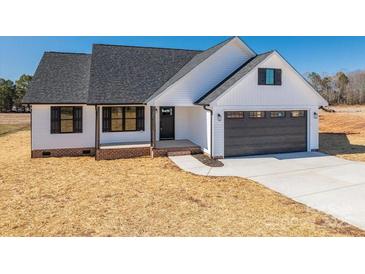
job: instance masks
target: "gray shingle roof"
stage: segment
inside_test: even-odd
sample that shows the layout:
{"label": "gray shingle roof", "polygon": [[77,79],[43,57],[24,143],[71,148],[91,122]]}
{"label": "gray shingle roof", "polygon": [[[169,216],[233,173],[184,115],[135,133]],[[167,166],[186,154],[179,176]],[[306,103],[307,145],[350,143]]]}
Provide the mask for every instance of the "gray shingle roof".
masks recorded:
{"label": "gray shingle roof", "polygon": [[196,104],[203,105],[208,105],[216,99],[239,80],[247,74],[259,64],[267,58],[273,51],[272,51],[257,55],[250,59],[235,71],[227,77],[220,83],[194,103]]}
{"label": "gray shingle roof", "polygon": [[123,46],[101,45],[94,45],[92,53],[88,104],[129,104],[144,103],[157,90],[180,70],[188,62],[201,51],[158,48],[136,47]]}
{"label": "gray shingle roof", "polygon": [[[233,39],[232,37],[204,51],[176,49],[143,47],[104,45],[97,44],[93,46],[92,54],[46,52],[40,62],[23,102],[32,104],[43,103],[48,104],[77,103],[100,104],[135,104],[146,103],[183,77]],[[200,103],[210,100],[222,87],[216,91],[211,91],[202,98]]]}
{"label": "gray shingle roof", "polygon": [[90,65],[91,58],[89,54],[65,53],[46,52],[43,56],[34,75],[27,92],[23,99],[23,103],[86,103],[88,96],[88,89]]}
{"label": "gray shingle roof", "polygon": [[187,63],[175,74],[166,82],[155,92],[152,95],[149,99],[149,100],[159,95],[160,94],[170,86],[187,74],[197,66],[205,60],[216,52],[225,45],[235,38],[236,37],[232,37],[200,53],[195,56]]}

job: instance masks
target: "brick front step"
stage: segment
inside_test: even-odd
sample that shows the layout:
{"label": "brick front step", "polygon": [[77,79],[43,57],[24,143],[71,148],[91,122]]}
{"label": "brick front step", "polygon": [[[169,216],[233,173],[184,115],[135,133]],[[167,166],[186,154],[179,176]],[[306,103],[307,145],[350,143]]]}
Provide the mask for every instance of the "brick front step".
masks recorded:
{"label": "brick front step", "polygon": [[192,154],[190,150],[186,150],[188,151],[177,151],[167,152],[167,156],[177,156],[190,155]]}
{"label": "brick front step", "polygon": [[177,147],[173,148],[152,148],[151,151],[151,156],[154,157],[160,157],[173,156],[184,155],[197,154],[202,153],[201,149],[198,147]]}

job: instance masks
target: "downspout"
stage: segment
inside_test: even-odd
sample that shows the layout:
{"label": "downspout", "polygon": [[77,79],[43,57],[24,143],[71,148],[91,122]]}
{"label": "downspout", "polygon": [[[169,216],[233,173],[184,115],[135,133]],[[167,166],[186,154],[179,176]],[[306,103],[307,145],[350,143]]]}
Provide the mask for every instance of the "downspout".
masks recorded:
{"label": "downspout", "polygon": [[99,108],[96,104],[95,107],[95,158],[97,158],[97,151],[100,147],[100,140],[99,136],[100,128],[100,119]]}
{"label": "downspout", "polygon": [[28,108],[30,109],[30,123],[31,139],[31,158],[33,158],[33,131],[32,122],[33,124],[32,119],[33,121],[32,116],[32,108],[30,104],[28,104]]}
{"label": "downspout", "polygon": [[204,110],[208,111],[209,113],[210,111],[210,118],[211,116],[210,123],[210,158],[214,159],[213,158],[213,110],[206,108],[210,105],[203,105]]}

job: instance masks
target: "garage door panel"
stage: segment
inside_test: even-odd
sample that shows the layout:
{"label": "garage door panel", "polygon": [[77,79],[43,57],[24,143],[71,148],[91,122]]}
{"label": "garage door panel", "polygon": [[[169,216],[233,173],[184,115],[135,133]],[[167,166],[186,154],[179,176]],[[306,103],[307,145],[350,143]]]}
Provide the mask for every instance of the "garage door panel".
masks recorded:
{"label": "garage door panel", "polygon": [[[287,144],[279,143],[274,146],[272,144],[260,145],[255,144],[250,146],[247,146],[245,152],[252,151],[260,151],[260,152],[264,151],[264,152],[270,149],[277,152],[281,150],[282,149],[287,149],[292,148],[296,150],[297,152],[297,148],[303,148],[307,147],[305,146],[300,142],[294,143],[296,146],[294,147],[293,145],[289,144]],[[239,149],[240,147],[240,145],[233,145],[229,146],[229,149],[233,150],[235,149]]]}
{"label": "garage door panel", "polygon": [[306,141],[306,139],[303,135],[295,134],[290,134],[292,135],[280,136],[275,135],[269,136],[265,136],[243,137],[236,137],[230,138],[230,143],[226,146],[236,145],[240,145],[243,143],[246,145],[250,146],[259,143],[260,146],[265,144],[266,142],[267,144],[267,138],[271,138],[270,139],[269,145],[276,145],[284,143],[289,143],[294,145],[298,143],[302,143]]}
{"label": "garage door panel", "polygon": [[263,128],[250,128],[250,130],[240,128],[236,128],[231,131],[227,133],[226,137],[230,138],[241,137],[248,137],[265,136],[286,135],[302,135],[306,133],[306,129],[301,126],[297,127],[285,127]]}
{"label": "garage door panel", "polygon": [[238,122],[232,122],[227,119],[227,127],[233,129],[238,129],[243,128],[245,129],[250,128],[254,129],[263,128],[275,128],[279,126],[280,127],[285,128],[298,127],[302,127],[306,125],[306,120],[299,119],[295,118],[290,119],[265,119],[267,121],[262,121],[263,119],[255,119],[245,118],[247,119],[243,119]]}
{"label": "garage door panel", "polygon": [[291,117],[290,111],[287,111],[284,118],[274,118],[270,117],[270,112],[265,112],[265,118],[249,118],[249,112],[244,112],[244,118],[234,119],[228,119],[225,113],[225,156],[231,156],[248,155],[272,153],[286,152],[305,151],[307,148],[307,114],[305,110],[304,117]]}
{"label": "garage door panel", "polygon": [[286,152],[286,153],[291,152],[295,152],[304,151],[306,150],[306,146],[295,147],[291,146],[279,146],[277,147],[269,146],[267,147],[257,147],[245,148],[247,149],[243,153],[238,150],[239,148],[240,147],[236,148],[233,147],[228,149],[227,152],[229,156],[247,156],[251,155],[268,154]]}

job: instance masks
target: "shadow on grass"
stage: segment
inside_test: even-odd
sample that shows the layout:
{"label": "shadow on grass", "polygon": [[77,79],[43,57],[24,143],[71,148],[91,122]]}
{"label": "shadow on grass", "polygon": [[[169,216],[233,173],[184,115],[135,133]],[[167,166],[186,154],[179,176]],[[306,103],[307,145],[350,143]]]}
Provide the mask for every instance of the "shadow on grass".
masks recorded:
{"label": "shadow on grass", "polygon": [[31,127],[27,124],[15,124],[17,125],[0,124],[0,137],[4,136],[8,134],[14,133],[18,131],[25,130],[29,130],[30,128]]}
{"label": "shadow on grass", "polygon": [[359,145],[351,144],[346,134],[344,133],[320,133],[319,136],[319,143],[320,151],[333,155],[344,154],[354,154],[365,153],[365,146],[361,145]]}

